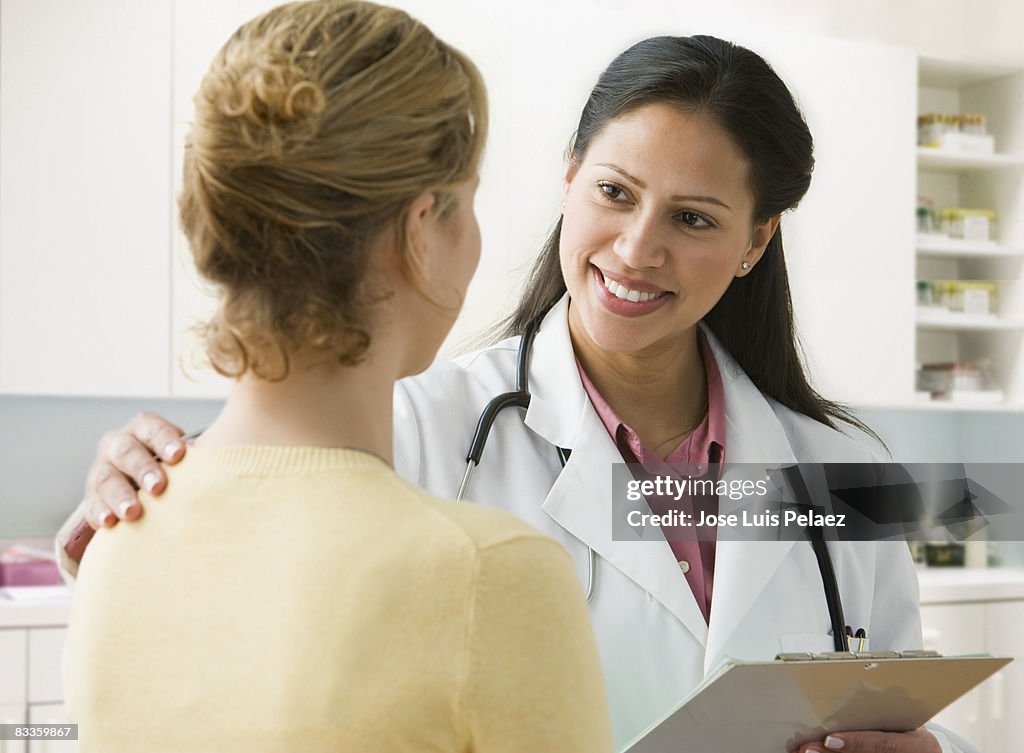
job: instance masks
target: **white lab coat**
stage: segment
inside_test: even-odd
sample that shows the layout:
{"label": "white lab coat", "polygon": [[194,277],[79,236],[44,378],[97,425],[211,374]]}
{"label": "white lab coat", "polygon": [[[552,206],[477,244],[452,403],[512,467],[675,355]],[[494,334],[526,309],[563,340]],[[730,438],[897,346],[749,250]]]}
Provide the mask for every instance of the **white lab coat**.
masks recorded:
{"label": "white lab coat", "polygon": [[[582,387],[568,335],[566,296],[549,312],[536,336],[529,372],[532,401],[524,419],[520,409],[507,408],[497,419],[466,495],[470,500],[509,511],[559,541],[572,554],[582,585],[587,580],[587,545],[597,553],[594,590],[590,611],[607,684],[617,751],[683,699],[724,655],[745,659],[770,659],[782,651],[832,651],[829,620],[820,573],[808,542],[741,542],[722,540],[717,545],[710,629],[706,623],[667,542],[612,540],[611,467],[623,461]],[[465,456],[481,410],[498,393],[513,390],[518,337],[453,362],[440,360],[423,374],[398,382],[395,399],[395,459],[397,472],[440,496],[455,498],[465,469]],[[875,460],[873,453],[847,436],[784,407],[762,395],[709,332],[725,393],[727,462],[732,463],[855,462]],[[867,629],[872,649],[921,647],[917,578],[906,545],[901,542],[830,544],[847,624]],[[561,471],[555,445],[573,450],[567,465]],[[962,750],[943,740],[944,751]]]}

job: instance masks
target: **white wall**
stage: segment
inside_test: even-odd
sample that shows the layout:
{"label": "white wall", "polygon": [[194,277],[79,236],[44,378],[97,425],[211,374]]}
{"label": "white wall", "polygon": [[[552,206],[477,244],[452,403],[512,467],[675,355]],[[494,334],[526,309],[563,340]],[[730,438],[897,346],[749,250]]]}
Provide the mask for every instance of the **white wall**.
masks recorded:
{"label": "white wall", "polygon": [[[907,46],[940,58],[1024,64],[1024,3],[1020,0],[856,0],[722,0],[710,3],[687,0],[527,0],[396,0],[395,4],[420,17],[446,39],[469,53],[481,66],[490,88],[493,117],[491,152],[532,154],[535,161],[486,161],[478,206],[484,237],[484,258],[453,340],[463,337],[503,313],[514,298],[523,265],[535,254],[557,214],[563,153],[586,94],[604,65],[629,43],[653,34],[713,33],[727,38],[799,33]],[[17,530],[0,530],[0,536],[22,534],[45,535],[77,502],[82,474],[102,429],[117,426],[142,407],[174,413],[170,403],[48,400],[0,396],[0,527],[14,526],[13,509],[21,511]],[[927,460],[987,458],[1015,461],[1024,456],[1024,417],[984,415],[965,417],[876,412],[867,416],[902,459]],[[256,0],[217,0],[218,15],[233,7],[247,17],[275,3]],[[212,413],[213,403],[183,402],[180,409],[200,421]],[[176,50],[201,44],[198,36],[179,29],[174,42]],[[37,4],[42,29],[55,5],[73,0]],[[176,18],[184,18],[195,0],[175,0]],[[175,81],[175,100],[199,83],[195,81]],[[542,52],[562,51],[553,63],[537,64]],[[175,170],[181,155],[172,156]]]}

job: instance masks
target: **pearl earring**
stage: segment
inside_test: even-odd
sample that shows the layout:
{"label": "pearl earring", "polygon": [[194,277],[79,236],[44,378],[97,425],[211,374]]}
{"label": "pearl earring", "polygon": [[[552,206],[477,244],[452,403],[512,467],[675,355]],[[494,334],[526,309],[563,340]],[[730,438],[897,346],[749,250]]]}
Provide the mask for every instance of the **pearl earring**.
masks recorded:
{"label": "pearl earring", "polygon": [[743,261],[741,265],[741,269],[747,270],[751,267],[750,263],[746,261]]}

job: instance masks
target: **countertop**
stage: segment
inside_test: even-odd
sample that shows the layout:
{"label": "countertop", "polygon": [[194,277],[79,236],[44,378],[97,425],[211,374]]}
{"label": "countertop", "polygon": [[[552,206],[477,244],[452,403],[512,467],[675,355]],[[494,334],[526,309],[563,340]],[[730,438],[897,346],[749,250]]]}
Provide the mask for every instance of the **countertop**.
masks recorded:
{"label": "countertop", "polygon": [[920,600],[922,604],[1016,600],[1024,600],[1024,568],[974,568],[948,567],[946,568],[919,568],[918,573],[921,593]]}
{"label": "countertop", "polygon": [[[970,569],[954,567],[950,568],[922,568],[918,570],[922,604],[1018,600],[1024,600],[1024,568],[986,568]],[[71,594],[70,589],[62,586],[36,590],[43,598],[19,598],[12,600],[4,589],[0,588],[0,628],[17,628],[62,626],[67,624]],[[25,589],[13,589],[22,594],[29,594]]]}
{"label": "countertop", "polygon": [[[0,629],[13,628],[58,627],[67,625],[70,610],[71,590],[65,586],[0,589]],[[18,597],[11,599],[11,593],[15,593]]]}

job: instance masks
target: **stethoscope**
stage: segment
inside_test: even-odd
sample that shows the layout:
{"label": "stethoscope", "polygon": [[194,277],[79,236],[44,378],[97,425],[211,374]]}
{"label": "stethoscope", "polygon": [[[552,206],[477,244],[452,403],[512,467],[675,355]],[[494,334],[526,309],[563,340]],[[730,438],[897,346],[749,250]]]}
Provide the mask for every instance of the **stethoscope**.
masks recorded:
{"label": "stethoscope", "polygon": [[[480,416],[466,458],[466,469],[455,501],[462,501],[474,469],[480,462],[486,442],[494,422],[499,413],[507,407],[516,407],[525,410],[529,407],[531,399],[528,383],[528,371],[532,347],[539,324],[539,319],[528,324],[521,338],[517,353],[515,391],[500,394],[488,402]],[[595,579],[595,551],[588,545],[588,565],[587,584],[585,593],[587,605],[592,602]],[[563,469],[572,453],[569,449],[555,446],[556,452]]]}
{"label": "stethoscope", "polygon": [[[539,318],[528,324],[521,337],[517,353],[515,390],[497,395],[487,403],[480,415],[466,458],[466,468],[456,499],[462,502],[474,469],[479,465],[488,436],[498,415],[509,406],[527,410],[531,400],[528,382],[528,372],[533,343],[539,326]],[[831,557],[825,542],[823,528],[807,526],[806,530],[819,568],[829,613],[835,651],[849,651],[847,631],[837,582]],[[810,496],[798,467],[794,465],[781,469],[801,507],[811,508]],[[588,570],[585,602],[591,603],[594,594],[596,554],[588,544]],[[555,446],[562,469],[572,453],[568,449]]]}

